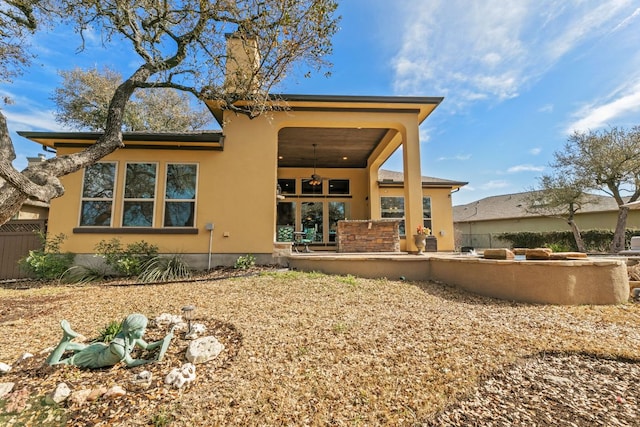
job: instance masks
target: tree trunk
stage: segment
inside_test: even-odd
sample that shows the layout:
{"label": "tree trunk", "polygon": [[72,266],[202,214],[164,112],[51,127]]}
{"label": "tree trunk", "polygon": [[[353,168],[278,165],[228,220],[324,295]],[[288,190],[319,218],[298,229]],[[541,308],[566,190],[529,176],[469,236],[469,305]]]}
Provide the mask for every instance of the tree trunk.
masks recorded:
{"label": "tree trunk", "polygon": [[617,253],[625,249],[625,239],[626,225],[628,213],[629,208],[625,207],[619,207],[617,222],[615,231],[611,245],[610,250],[613,253]]}
{"label": "tree trunk", "polygon": [[577,248],[579,252],[581,252],[586,253],[586,249],[578,227],[576,223],[571,219],[572,220],[568,220],[568,224],[570,225]]}

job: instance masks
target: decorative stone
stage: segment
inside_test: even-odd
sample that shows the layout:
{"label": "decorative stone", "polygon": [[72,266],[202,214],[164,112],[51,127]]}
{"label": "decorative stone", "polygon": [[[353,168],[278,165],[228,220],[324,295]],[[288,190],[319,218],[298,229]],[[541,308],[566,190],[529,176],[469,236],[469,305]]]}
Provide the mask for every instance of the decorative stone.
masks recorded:
{"label": "decorative stone", "polygon": [[158,327],[165,327],[171,325],[176,325],[184,323],[181,316],[173,315],[168,313],[164,313],[155,318],[155,322]]}
{"label": "decorative stone", "polygon": [[504,260],[509,259],[515,259],[515,254],[511,250],[504,248],[498,248],[496,249],[485,249],[483,255],[484,259],[500,259]]}
{"label": "decorative stone", "polygon": [[552,252],[552,250],[548,248],[537,248],[535,249],[529,249],[525,252],[525,256],[527,260],[548,260],[550,259],[550,255]]}
{"label": "decorative stone", "polygon": [[186,353],[187,360],[194,364],[203,363],[216,358],[224,349],[224,345],[218,341],[214,336],[207,336],[195,340],[190,343]]}
{"label": "decorative stone", "polygon": [[139,390],[143,390],[149,388],[151,384],[153,376],[151,372],[145,370],[139,373],[134,375],[131,379],[131,383],[134,388]]}
{"label": "decorative stone", "polygon": [[196,377],[195,373],[196,369],[195,365],[191,363],[186,363],[180,368],[175,368],[167,375],[165,379],[165,383],[180,388],[185,384],[193,381]]}
{"label": "decorative stone", "polygon": [[3,382],[5,383],[0,383],[0,399],[3,398],[10,393],[15,385],[15,383],[11,382]]}
{"label": "decorative stone", "polygon": [[66,383],[63,382],[58,384],[55,390],[51,393],[47,395],[45,399],[46,403],[50,405],[55,404],[60,404],[66,400],[70,396],[71,392],[69,388]]}
{"label": "decorative stone", "polygon": [[5,363],[0,362],[0,374],[5,374],[9,372],[12,369],[11,365],[9,365]]}
{"label": "decorative stone", "polygon": [[81,390],[73,391],[68,400],[68,401],[73,404],[80,405],[85,404],[88,398],[88,397],[92,391],[91,389],[83,389]]}
{"label": "decorative stone", "polygon": [[16,362],[16,363],[20,363],[24,361],[33,357],[35,356],[27,351],[20,356]]}
{"label": "decorative stone", "polygon": [[549,259],[554,260],[558,260],[579,259],[584,259],[588,258],[586,253],[578,252],[553,252],[549,254]]}
{"label": "decorative stone", "polygon": [[95,389],[92,389],[88,396],[86,400],[90,402],[98,399],[104,395],[107,391],[107,387],[102,386]]}
{"label": "decorative stone", "polygon": [[116,385],[107,390],[108,391],[104,394],[104,398],[108,399],[112,399],[116,398],[121,397],[127,394],[126,390],[120,386]]}

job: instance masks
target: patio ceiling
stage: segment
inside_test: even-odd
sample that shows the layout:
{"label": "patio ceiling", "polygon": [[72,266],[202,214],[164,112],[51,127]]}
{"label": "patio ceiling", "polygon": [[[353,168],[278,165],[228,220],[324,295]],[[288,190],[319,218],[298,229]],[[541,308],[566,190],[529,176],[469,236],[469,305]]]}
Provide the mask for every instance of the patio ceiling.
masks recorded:
{"label": "patio ceiling", "polygon": [[279,132],[278,143],[278,167],[314,167],[314,149],[313,144],[317,144],[316,148],[317,168],[365,168],[370,155],[386,134],[389,129],[373,128],[325,128],[301,127],[299,128],[284,128]]}

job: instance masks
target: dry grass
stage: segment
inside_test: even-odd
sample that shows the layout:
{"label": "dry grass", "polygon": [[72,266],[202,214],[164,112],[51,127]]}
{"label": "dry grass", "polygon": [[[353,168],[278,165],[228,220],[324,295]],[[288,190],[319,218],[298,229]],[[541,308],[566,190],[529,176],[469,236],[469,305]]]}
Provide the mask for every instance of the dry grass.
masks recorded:
{"label": "dry grass", "polygon": [[[179,314],[181,306],[195,303],[199,320],[232,326],[241,335],[236,353],[225,366],[198,367],[199,378],[193,386],[171,395],[172,403],[163,402],[125,421],[118,415],[102,421],[106,424],[144,424],[169,418],[176,425],[415,425],[469,393],[478,382],[524,357],[544,352],[584,352],[607,357],[637,360],[640,343],[640,305],[565,307],[517,304],[470,295],[440,284],[365,279],[287,272],[201,283],[131,286],[46,287],[27,290],[0,290],[0,324],[4,330],[0,343],[0,361],[10,363],[25,351],[37,353],[59,340],[59,319],[67,318],[76,330],[89,336],[113,319],[119,319],[132,312],[141,312],[152,318],[164,312]],[[68,370],[55,375],[80,375]]]}

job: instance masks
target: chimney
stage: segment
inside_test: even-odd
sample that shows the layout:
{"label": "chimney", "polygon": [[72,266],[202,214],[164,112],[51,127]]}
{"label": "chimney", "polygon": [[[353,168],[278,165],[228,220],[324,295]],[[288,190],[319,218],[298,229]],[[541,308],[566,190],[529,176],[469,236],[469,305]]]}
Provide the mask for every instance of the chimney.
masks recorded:
{"label": "chimney", "polygon": [[257,74],[260,64],[260,57],[256,38],[249,38],[241,31],[237,31],[226,35],[227,43],[226,76],[224,85],[226,93],[237,93],[258,91],[259,87],[259,83]]}

